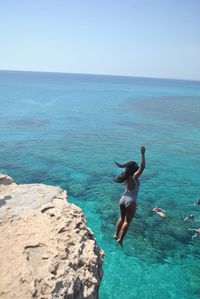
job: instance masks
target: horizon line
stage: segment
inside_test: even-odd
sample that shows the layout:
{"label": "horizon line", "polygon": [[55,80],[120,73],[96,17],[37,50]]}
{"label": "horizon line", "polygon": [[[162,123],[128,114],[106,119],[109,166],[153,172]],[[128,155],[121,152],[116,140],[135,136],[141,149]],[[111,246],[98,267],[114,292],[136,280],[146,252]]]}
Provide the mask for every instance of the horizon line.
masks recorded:
{"label": "horizon line", "polygon": [[178,78],[160,77],[153,77],[141,76],[125,75],[101,74],[102,73],[97,74],[91,73],[79,73],[55,71],[50,71],[32,70],[18,70],[4,69],[0,69],[1,72],[21,72],[38,73],[63,74],[74,75],[78,75],[97,76],[102,76],[115,77],[134,78],[148,79],[165,80],[170,80],[185,81],[200,82],[200,79],[194,79]]}

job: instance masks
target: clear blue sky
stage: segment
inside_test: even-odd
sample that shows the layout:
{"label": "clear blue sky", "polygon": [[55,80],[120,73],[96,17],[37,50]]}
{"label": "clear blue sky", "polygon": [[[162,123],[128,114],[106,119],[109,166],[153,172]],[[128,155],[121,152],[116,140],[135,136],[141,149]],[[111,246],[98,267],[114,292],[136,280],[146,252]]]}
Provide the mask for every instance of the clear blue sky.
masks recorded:
{"label": "clear blue sky", "polygon": [[75,73],[108,74],[136,76],[153,77],[200,79],[200,0],[87,0],[0,0],[0,69],[9,70],[23,70],[52,71]]}

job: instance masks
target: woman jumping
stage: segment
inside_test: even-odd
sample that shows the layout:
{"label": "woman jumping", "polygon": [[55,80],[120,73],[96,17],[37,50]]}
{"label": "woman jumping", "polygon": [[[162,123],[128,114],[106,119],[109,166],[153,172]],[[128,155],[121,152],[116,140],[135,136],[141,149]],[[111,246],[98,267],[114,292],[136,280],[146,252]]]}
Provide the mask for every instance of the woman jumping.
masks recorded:
{"label": "woman jumping", "polygon": [[[139,189],[140,184],[139,179],[140,175],[142,174],[145,167],[145,147],[141,145],[140,153],[141,151],[141,162],[139,167],[137,163],[133,161],[124,164],[120,164],[115,162],[118,167],[125,168],[125,171],[115,178],[115,182],[121,183],[125,183],[125,191],[122,196],[119,202],[120,210],[120,217],[117,222],[116,227],[116,231],[114,237],[121,246],[123,245],[123,240],[126,233],[127,232],[132,219],[134,217],[136,210],[136,201]],[[121,231],[121,236],[120,234]]]}

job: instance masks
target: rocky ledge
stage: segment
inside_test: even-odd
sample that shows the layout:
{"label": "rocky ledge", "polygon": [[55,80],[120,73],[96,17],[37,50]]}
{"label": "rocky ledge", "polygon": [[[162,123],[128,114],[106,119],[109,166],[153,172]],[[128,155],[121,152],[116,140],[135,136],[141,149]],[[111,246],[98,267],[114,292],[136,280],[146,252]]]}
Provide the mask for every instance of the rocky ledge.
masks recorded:
{"label": "rocky ledge", "polygon": [[66,201],[66,192],[59,187],[49,186],[41,184],[18,185],[7,175],[0,174],[0,233],[1,237],[0,248],[0,267],[1,271],[0,286],[0,298],[4,299],[19,298],[36,298],[45,299],[54,298],[77,299],[87,298],[88,299],[94,299],[98,298],[98,291],[102,275],[102,270],[103,252],[98,247],[92,232],[86,225],[86,220],[80,208]]}

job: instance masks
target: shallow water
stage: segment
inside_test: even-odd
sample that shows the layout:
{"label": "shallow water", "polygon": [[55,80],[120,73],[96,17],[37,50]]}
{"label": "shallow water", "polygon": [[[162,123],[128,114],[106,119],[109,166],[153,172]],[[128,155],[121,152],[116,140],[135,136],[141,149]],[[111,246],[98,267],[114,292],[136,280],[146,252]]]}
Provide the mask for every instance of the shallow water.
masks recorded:
{"label": "shallow water", "polygon": [[[106,252],[104,263],[104,276],[100,291],[100,299],[165,298],[197,299],[200,295],[200,268],[199,264],[200,238],[196,238],[192,241],[192,234],[188,231],[189,227],[200,227],[200,208],[192,204],[200,195],[200,157],[199,153],[200,143],[200,82],[105,76],[78,75],[49,73],[6,72],[0,71],[0,172],[8,173],[19,183],[29,183],[38,182],[59,185],[68,190],[68,200],[80,206],[87,216],[88,224],[94,232],[98,243]],[[147,147],[146,155],[147,163],[145,171],[142,177],[136,217],[129,230],[122,249],[117,246],[113,239],[113,234],[118,216],[118,201],[123,190],[123,186],[113,183],[113,177],[120,172],[112,161],[124,162],[133,159],[139,162],[140,156],[139,150],[141,143]],[[167,219],[162,219],[152,213],[152,208],[157,204],[167,211]],[[189,223],[183,222],[184,217],[193,212],[196,221]]]}

